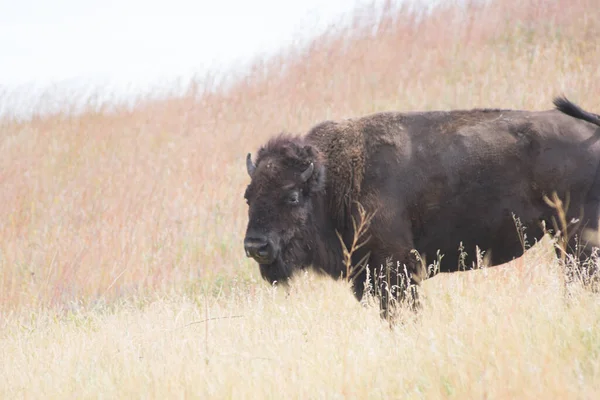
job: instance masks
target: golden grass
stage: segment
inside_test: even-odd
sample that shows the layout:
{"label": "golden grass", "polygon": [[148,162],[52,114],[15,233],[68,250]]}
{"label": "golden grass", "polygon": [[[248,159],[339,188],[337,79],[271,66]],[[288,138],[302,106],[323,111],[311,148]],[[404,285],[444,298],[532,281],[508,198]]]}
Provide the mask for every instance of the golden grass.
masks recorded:
{"label": "golden grass", "polygon": [[600,298],[579,291],[567,305],[560,296],[561,280],[555,266],[530,257],[528,265],[537,264],[519,277],[513,267],[456,274],[427,280],[425,306],[418,319],[409,319],[391,331],[379,317],[376,308],[359,306],[346,285],[305,274],[295,281],[289,295],[256,283],[251,291],[234,285],[230,294],[219,296],[201,293],[164,295],[151,299],[133,299],[121,304],[59,313],[48,311],[10,316],[3,321],[0,345],[3,362],[0,368],[0,397],[5,398],[278,398],[421,398],[436,399],[445,398],[594,399],[600,394]]}
{"label": "golden grass", "polygon": [[[304,279],[288,298],[275,294],[259,279],[255,264],[245,258],[242,243],[246,220],[243,190],[247,182],[244,155],[281,130],[302,132],[323,119],[361,115],[375,111],[483,107],[550,108],[552,96],[563,92],[592,112],[600,112],[600,10],[594,0],[506,1],[483,6],[446,6],[420,21],[403,9],[390,8],[374,29],[371,12],[359,13],[353,26],[325,33],[306,49],[289,49],[269,61],[257,62],[254,70],[231,87],[204,93],[194,85],[186,96],[139,103],[132,111],[88,112],[75,116],[60,114],[20,122],[0,120],[0,347],[2,354],[0,397],[168,397],[213,395],[217,397],[322,397],[595,398],[598,394],[599,299],[580,292],[569,306],[564,304],[551,261],[535,259],[512,269],[512,274],[478,272],[439,277],[425,283],[428,301],[420,318],[391,332],[379,321],[373,308],[360,308],[344,283]],[[186,326],[207,316],[222,319]]]}

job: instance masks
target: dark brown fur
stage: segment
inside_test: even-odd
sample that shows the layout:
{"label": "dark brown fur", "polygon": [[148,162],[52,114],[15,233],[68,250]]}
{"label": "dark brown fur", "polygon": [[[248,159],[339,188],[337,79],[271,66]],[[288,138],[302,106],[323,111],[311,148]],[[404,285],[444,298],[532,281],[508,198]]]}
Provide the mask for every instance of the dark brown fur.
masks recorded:
{"label": "dark brown fur", "polygon": [[[281,135],[272,139],[259,150],[246,196],[249,206],[248,236],[266,238],[277,258],[270,264],[260,264],[261,274],[266,280],[284,282],[297,270],[311,266],[316,270],[337,278],[345,275],[341,245],[337,236],[338,231],[348,247],[353,237],[352,218],[357,216],[356,201],[374,216],[369,229],[370,241],[353,258],[354,263],[367,255],[371,277],[388,261],[393,273],[406,269],[408,278],[401,288],[410,282],[416,285],[430,275],[410,252],[415,249],[428,260],[434,259],[438,250],[443,254],[440,272],[452,272],[460,268],[458,247],[461,241],[468,256],[464,263],[469,266],[474,262],[475,246],[487,252],[492,266],[506,262],[524,253],[511,215],[520,218],[530,241],[542,237],[541,221],[551,227],[552,210],[542,199],[554,191],[563,197],[569,192],[571,202],[569,217],[578,217],[583,210],[583,227],[597,231],[600,200],[600,118],[563,99],[555,99],[556,110],[537,112],[502,110],[443,111],[403,113],[386,112],[338,122],[326,121],[315,126],[304,136]],[[366,269],[354,279],[354,292],[361,299],[367,274]],[[305,183],[298,177],[314,163],[314,171]],[[299,200],[291,206],[289,196]]]}

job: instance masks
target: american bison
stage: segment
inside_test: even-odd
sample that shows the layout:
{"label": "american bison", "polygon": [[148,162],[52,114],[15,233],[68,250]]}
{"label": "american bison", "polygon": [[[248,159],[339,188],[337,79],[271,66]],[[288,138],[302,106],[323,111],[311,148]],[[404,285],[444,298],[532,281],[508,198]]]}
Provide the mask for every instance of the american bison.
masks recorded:
{"label": "american bison", "polygon": [[[394,285],[397,290],[393,297],[401,297],[431,274],[419,260],[435,258],[438,253],[443,255],[438,272],[456,272],[462,265],[473,265],[476,247],[485,252],[490,266],[507,262],[523,254],[524,250],[515,225],[515,217],[519,219],[530,240],[543,237],[543,221],[549,229],[556,213],[546,200],[554,193],[570,202],[565,220],[577,219],[575,234],[587,229],[597,231],[600,200],[600,116],[584,110],[564,97],[554,99],[555,109],[544,111],[489,109],[419,112],[382,112],[354,119],[320,122],[304,136],[280,134],[261,147],[254,163],[249,153],[246,162],[251,181],[245,190],[249,218],[244,244],[246,254],[258,263],[262,277],[267,281],[285,283],[296,271],[309,267],[334,278],[350,278],[355,296],[360,300],[364,294],[367,277],[380,278],[383,265],[392,276],[408,278],[389,285],[378,293],[384,314]],[[371,217],[365,237],[366,243],[352,255],[352,263],[364,265],[348,277],[343,250],[351,247],[361,208]],[[595,243],[589,243],[582,248],[585,256]],[[413,299],[418,303],[417,291],[411,290]]]}

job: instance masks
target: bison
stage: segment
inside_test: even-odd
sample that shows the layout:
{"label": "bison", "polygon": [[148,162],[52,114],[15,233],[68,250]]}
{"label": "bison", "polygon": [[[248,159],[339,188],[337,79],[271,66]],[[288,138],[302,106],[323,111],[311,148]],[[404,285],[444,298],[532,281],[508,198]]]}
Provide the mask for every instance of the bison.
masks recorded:
{"label": "bison", "polygon": [[[381,279],[387,286],[379,292],[382,313],[387,313],[390,298],[412,298],[418,307],[417,289],[421,281],[433,275],[421,261],[443,255],[437,272],[453,272],[473,263],[477,248],[485,253],[490,266],[502,264],[522,255],[525,251],[515,225],[516,216],[530,239],[540,239],[556,214],[548,199],[553,193],[570,200],[565,221],[578,221],[571,233],[582,233],[584,228],[597,232],[600,200],[600,116],[584,110],[563,96],[554,100],[555,109],[540,111],[493,109],[415,112],[381,112],[358,118],[318,123],[302,137],[283,133],[272,138],[258,150],[255,162],[247,155],[246,164],[251,180],[245,191],[249,217],[244,242],[245,254],[257,262],[262,276],[266,281],[284,283],[297,271],[308,267],[332,277],[351,279],[353,292],[359,301],[365,293],[368,279],[381,277],[381,267],[385,266],[389,276],[403,277],[395,283]],[[345,259],[355,237],[362,209],[369,218],[362,246],[351,255],[352,266],[361,266],[349,272]],[[580,245],[581,257],[588,256],[596,241]]]}

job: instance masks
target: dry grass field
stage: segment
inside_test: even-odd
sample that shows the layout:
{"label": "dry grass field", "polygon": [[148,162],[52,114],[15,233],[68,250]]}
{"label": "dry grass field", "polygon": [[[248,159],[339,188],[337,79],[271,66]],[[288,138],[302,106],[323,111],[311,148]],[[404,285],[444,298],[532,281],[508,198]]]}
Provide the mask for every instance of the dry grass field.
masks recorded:
{"label": "dry grass field", "polygon": [[402,8],[389,7],[378,22],[372,9],[357,11],[353,25],[329,31],[304,48],[283,50],[277,57],[256,63],[254,70],[231,86],[208,91],[194,84],[185,96],[141,102],[134,108],[36,117],[26,121],[0,119],[0,398],[327,398],[600,399],[600,297],[576,288],[568,302],[563,295],[560,274],[549,243],[536,246],[525,257],[503,267],[436,277],[424,283],[424,311],[392,329],[379,319],[375,306],[357,304],[346,283],[300,275],[288,294],[261,281],[255,264],[244,256],[242,245],[247,213],[242,191],[248,182],[244,156],[280,130],[302,132],[323,119],[348,117],[386,110],[422,110],[477,107],[550,108],[553,96],[563,93],[589,110],[600,113],[600,10],[597,0],[496,0],[487,5],[445,6],[420,19]]}

